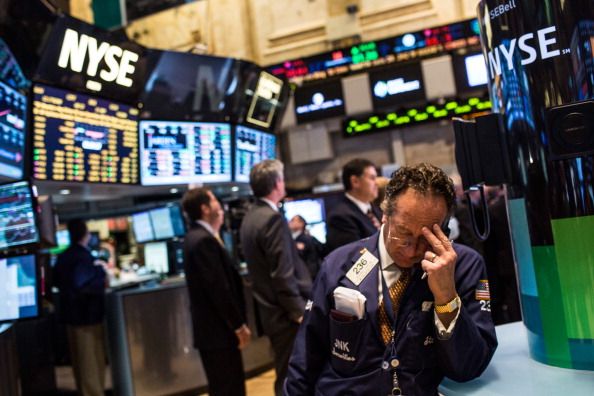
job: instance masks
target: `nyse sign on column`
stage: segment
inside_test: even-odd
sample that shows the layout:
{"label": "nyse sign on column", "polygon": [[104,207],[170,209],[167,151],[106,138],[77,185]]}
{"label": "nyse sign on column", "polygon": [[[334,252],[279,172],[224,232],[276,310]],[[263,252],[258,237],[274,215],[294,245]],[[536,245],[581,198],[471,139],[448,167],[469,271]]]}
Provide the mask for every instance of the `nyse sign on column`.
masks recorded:
{"label": "nyse sign on column", "polygon": [[[136,68],[135,64],[139,59],[139,54],[119,47],[106,42],[99,43],[95,38],[84,34],[80,34],[76,31],[71,29],[66,29],[62,45],[58,62],[58,66],[65,69],[69,69],[78,73],[85,73],[88,77],[95,78],[98,76],[104,82],[114,82],[119,85],[125,87],[131,87],[134,81],[128,76],[134,73]],[[87,88],[96,91],[100,91],[102,87],[101,82],[90,80],[87,83]]]}

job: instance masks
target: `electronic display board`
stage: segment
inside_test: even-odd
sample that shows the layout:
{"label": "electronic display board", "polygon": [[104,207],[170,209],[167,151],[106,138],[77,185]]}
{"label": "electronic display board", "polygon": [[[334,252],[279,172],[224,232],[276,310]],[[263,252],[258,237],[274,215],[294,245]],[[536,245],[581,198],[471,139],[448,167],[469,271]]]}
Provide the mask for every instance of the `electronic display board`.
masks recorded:
{"label": "electronic display board", "polygon": [[413,63],[400,66],[394,66],[375,71],[370,72],[369,76],[372,100],[374,109],[381,109],[390,108],[407,105],[426,100],[423,79],[420,63]]}
{"label": "electronic display board", "polygon": [[270,127],[280,104],[279,102],[284,84],[282,80],[265,72],[261,72],[258,81],[255,91],[250,104],[246,118],[246,122],[255,125],[265,128]]}
{"label": "electronic display board", "polygon": [[276,158],[276,136],[268,133],[238,125],[236,126],[235,151],[235,176],[234,178],[236,182],[249,182],[249,176],[251,168],[256,164],[266,159],[272,159]]}
{"label": "electronic display board", "polygon": [[27,110],[26,101],[26,97],[6,84],[0,81],[0,176],[16,179],[21,179],[23,175],[25,149],[26,115]]}
{"label": "electronic display board", "polygon": [[183,236],[185,232],[184,222],[181,213],[181,208],[177,205],[170,205],[165,207],[153,209],[149,212],[152,225],[153,226],[154,234],[156,240],[167,239],[179,236]]}
{"label": "electronic display board", "polygon": [[21,181],[7,184],[0,185],[0,249],[5,249],[11,247],[31,244],[39,242],[39,235],[36,227],[35,218],[35,212],[33,204],[33,194],[29,182]]}
{"label": "electronic display board", "polygon": [[141,185],[156,185],[225,182],[231,181],[231,128],[229,124],[213,123],[181,122],[142,120],[140,124]]}
{"label": "electronic display board", "polygon": [[38,276],[36,268],[36,259],[34,255],[24,255],[4,258],[0,258],[0,293],[0,322],[34,317],[38,316],[39,308],[38,301]]}
{"label": "electronic display board", "polygon": [[137,184],[138,180],[138,152],[137,123],[138,109],[132,107],[101,99],[42,85],[36,85],[33,90],[33,177],[39,180],[68,181],[75,182]]}
{"label": "electronic display board", "polygon": [[169,257],[168,253],[167,242],[152,242],[144,245],[144,264],[147,269],[151,272],[162,274],[167,274],[169,271]]}
{"label": "electronic display board", "polygon": [[295,99],[295,114],[298,123],[302,123],[345,115],[345,109],[341,79],[336,79],[310,85],[305,85],[296,89],[294,97]]}

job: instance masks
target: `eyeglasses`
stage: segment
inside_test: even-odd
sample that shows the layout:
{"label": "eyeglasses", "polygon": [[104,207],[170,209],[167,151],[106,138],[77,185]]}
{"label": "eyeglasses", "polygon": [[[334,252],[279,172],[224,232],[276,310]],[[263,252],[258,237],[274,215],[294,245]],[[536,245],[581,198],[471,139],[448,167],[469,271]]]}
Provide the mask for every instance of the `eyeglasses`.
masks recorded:
{"label": "eyeglasses", "polygon": [[419,243],[424,246],[429,245],[427,241],[423,236],[416,238],[412,236],[397,232],[392,233],[392,229],[390,220],[388,219],[387,225],[388,227],[388,240],[392,241],[397,247],[402,248],[417,247]]}

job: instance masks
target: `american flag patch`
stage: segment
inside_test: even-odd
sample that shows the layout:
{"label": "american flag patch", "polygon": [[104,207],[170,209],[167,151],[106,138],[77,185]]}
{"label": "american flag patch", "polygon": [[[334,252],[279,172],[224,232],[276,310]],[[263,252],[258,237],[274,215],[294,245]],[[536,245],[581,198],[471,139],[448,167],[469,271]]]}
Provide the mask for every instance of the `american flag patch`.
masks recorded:
{"label": "american flag patch", "polygon": [[489,284],[487,279],[484,280],[479,280],[475,293],[475,296],[476,300],[490,300]]}

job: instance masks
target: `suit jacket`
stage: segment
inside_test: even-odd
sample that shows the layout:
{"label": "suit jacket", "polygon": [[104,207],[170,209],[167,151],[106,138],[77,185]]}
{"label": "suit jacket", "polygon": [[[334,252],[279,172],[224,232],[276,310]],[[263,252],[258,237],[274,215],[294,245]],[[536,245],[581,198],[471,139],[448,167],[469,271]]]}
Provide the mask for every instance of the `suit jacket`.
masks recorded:
{"label": "suit jacket", "polygon": [[324,245],[312,236],[301,232],[295,239],[295,242],[299,242],[303,244],[303,249],[298,251],[300,257],[304,262],[309,271],[312,279],[315,279],[322,261]]}
{"label": "suit jacket", "polygon": [[280,213],[274,210],[265,202],[258,199],[243,219],[240,230],[241,249],[246,260],[253,284],[253,290],[265,335],[270,335],[286,329],[286,327],[303,315],[306,301],[310,296],[311,290],[311,278],[305,265],[300,258],[286,221]]}
{"label": "suit jacket", "polygon": [[[327,224],[328,229],[327,234],[326,253],[329,253],[339,247],[372,235],[378,231],[369,217],[359,209],[357,205],[345,196],[344,196],[338,205],[330,212]],[[371,204],[372,211],[377,219],[381,222],[382,215],[380,209]]]}
{"label": "suit jacket", "polygon": [[213,349],[226,348],[237,345],[238,341],[234,331],[246,322],[245,315],[245,307],[241,279],[234,267],[232,258],[225,249],[209,231],[199,224],[194,224],[185,236],[184,247],[185,272],[189,295],[194,337],[194,346],[199,349]]}
{"label": "suit jacket", "polygon": [[[344,276],[361,256],[361,250],[366,249],[378,259],[378,233],[371,237],[339,248],[327,257],[318,275],[313,292],[313,302],[305,315],[294,344],[285,387],[285,395],[379,395],[392,394],[392,371],[382,369],[383,358],[391,353],[391,345],[385,346],[380,335],[378,313],[378,280],[380,263],[376,264],[358,286]],[[396,320],[395,354],[400,362],[397,372],[402,393],[406,395],[437,396],[437,388],[445,375],[456,381],[466,381],[478,377],[488,365],[497,345],[496,335],[487,301],[476,299],[476,291],[483,286],[486,279],[485,263],[478,253],[463,245],[453,244],[458,257],[455,268],[456,289],[463,303],[450,339],[440,339],[434,321],[433,296],[418,267],[413,271],[411,280],[402,298]],[[335,306],[333,292],[339,286],[357,290],[366,297],[364,316],[358,320],[347,321],[336,319],[331,311]]]}

